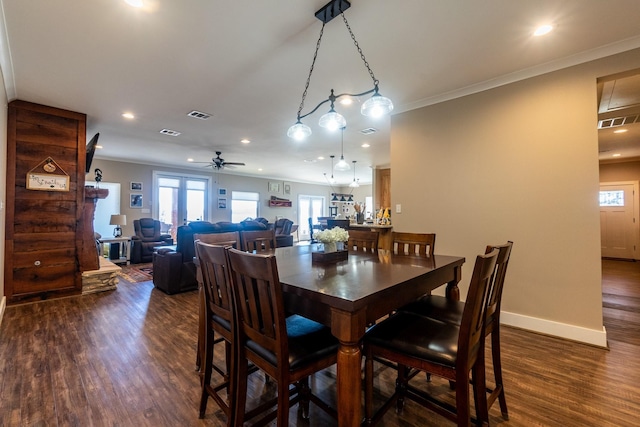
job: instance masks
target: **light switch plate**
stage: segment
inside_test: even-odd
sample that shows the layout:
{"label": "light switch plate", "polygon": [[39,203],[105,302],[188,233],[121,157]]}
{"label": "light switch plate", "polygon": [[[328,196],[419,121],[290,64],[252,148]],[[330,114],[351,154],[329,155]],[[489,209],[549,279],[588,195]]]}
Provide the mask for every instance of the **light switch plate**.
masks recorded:
{"label": "light switch plate", "polygon": [[401,213],[402,209],[401,208],[401,204],[396,204],[395,208],[395,212],[397,213]]}

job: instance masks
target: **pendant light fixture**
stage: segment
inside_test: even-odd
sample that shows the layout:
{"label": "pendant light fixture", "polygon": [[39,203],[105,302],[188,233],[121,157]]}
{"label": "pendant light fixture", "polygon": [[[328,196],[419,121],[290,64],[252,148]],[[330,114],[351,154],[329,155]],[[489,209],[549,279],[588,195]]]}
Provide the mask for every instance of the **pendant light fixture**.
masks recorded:
{"label": "pendant light fixture", "polygon": [[353,165],[353,175],[354,175],[352,183],[350,183],[349,187],[354,188],[355,188],[359,187],[359,183],[356,180],[355,176],[355,172],[356,160],[354,160],[352,161]]}
{"label": "pendant light fixture", "polygon": [[[324,104],[330,103],[330,110],[320,118],[319,125],[331,130],[336,130],[346,126],[346,120],[342,115],[335,111],[334,106],[336,100],[342,97],[359,97],[372,94],[371,98],[364,102],[361,107],[361,114],[375,118],[389,113],[394,109],[392,101],[379,93],[379,84],[362,51],[343,12],[352,5],[346,0],[333,0],[315,13],[316,18],[323,22],[319,37],[317,41],[315,51],[297,114],[297,122],[286,131],[288,136],[297,140],[302,140],[311,135],[311,128],[300,121],[316,111]],[[309,112],[303,115],[302,111],[324,31],[325,25],[338,15],[342,16],[344,23],[359,54],[373,82],[373,89],[357,94],[343,93],[336,95],[332,88],[328,98],[320,102]]]}
{"label": "pendant light fixture", "polygon": [[345,127],[342,127],[341,144],[341,154],[340,161],[335,165],[334,169],[337,171],[346,171],[350,170],[350,165],[345,161],[344,157],[344,153],[343,149],[344,145],[344,133]]}

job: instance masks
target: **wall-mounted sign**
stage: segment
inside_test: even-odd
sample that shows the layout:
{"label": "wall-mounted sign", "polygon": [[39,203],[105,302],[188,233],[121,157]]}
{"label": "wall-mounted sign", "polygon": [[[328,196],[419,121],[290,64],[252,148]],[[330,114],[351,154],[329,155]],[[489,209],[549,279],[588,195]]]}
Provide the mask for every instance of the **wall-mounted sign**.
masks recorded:
{"label": "wall-mounted sign", "polygon": [[[66,192],[70,191],[69,187],[70,179],[64,170],[50,157],[47,158],[27,173],[26,182],[26,188],[30,190],[51,191],[61,191]],[[63,174],[53,173],[59,170]]]}

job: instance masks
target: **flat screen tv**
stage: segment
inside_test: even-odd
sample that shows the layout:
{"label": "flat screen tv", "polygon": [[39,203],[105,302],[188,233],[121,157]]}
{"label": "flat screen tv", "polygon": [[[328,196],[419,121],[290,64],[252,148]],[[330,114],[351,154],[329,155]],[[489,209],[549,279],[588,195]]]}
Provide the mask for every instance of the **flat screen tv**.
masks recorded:
{"label": "flat screen tv", "polygon": [[96,132],[96,134],[89,142],[86,147],[86,168],[85,173],[89,173],[90,172],[92,160],[95,152],[98,140],[100,134]]}

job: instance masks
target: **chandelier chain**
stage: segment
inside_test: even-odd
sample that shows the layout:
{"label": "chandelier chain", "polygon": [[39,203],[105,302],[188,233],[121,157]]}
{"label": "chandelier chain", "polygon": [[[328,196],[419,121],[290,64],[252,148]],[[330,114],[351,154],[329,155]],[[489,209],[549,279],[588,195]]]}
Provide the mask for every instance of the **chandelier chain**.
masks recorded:
{"label": "chandelier chain", "polygon": [[299,121],[302,110],[304,106],[304,102],[307,95],[308,88],[310,84],[310,80],[314,69],[314,67],[319,50],[324,31],[325,23],[323,22],[319,37],[317,41],[316,47],[312,62],[306,82],[304,92],[303,90],[302,98],[297,114],[298,119]]}
{"label": "chandelier chain", "polygon": [[377,89],[379,82],[376,78],[366,59],[364,54],[357,41],[353,32],[352,31],[350,26],[343,12],[341,12],[341,15],[345,24],[356,47],[373,81],[376,88]]}

